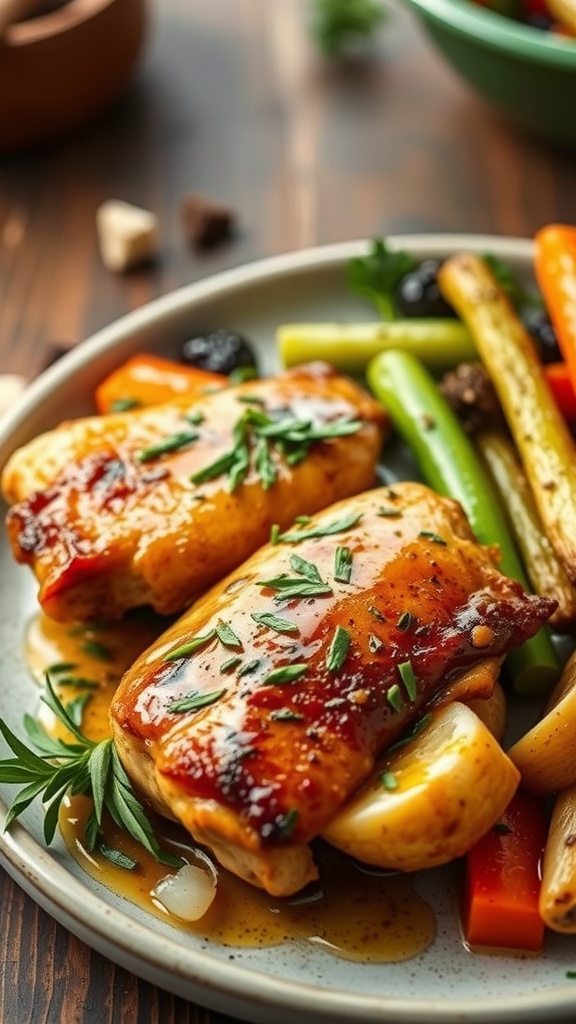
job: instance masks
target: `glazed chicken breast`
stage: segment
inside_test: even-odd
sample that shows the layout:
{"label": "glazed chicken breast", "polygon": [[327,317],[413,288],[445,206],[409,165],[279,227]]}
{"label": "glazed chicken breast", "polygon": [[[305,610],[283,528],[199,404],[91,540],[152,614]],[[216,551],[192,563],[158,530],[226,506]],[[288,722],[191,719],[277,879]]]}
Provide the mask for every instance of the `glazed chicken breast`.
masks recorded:
{"label": "glazed chicken breast", "polygon": [[537,631],[554,609],[556,603],[525,594],[521,586],[497,572],[492,551],[476,543],[460,506],[419,484],[405,483],[369,491],[337,504],[276,537],[196,603],[133,666],[123,678],[110,711],[115,744],[131,780],[159,813],[176,819],[228,869],[277,896],[295,893],[317,874],[309,844],[369,774],[378,755],[463,676],[482,663],[501,656]]}
{"label": "glazed chicken breast", "polygon": [[2,487],[8,503],[7,529],[15,559],[31,566],[39,582],[39,602],[50,617],[63,621],[118,618],[129,608],[148,604],[162,614],[176,614],[268,540],[272,524],[287,527],[297,514],[310,514],[337,500],[372,486],[387,422],[381,408],[360,386],[323,364],[310,364],[274,377],[225,388],[192,403],[186,396],[160,406],[67,422],[31,441],[12,456],[2,475]]}

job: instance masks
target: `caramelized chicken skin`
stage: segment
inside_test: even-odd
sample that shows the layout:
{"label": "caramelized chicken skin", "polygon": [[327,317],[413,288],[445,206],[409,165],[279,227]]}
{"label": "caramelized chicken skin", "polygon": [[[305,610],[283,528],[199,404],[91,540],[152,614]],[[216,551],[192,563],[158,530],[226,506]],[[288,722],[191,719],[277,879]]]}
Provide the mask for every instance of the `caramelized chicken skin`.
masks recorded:
{"label": "caramelized chicken skin", "polygon": [[134,783],[161,813],[179,819],[198,841],[208,845],[223,864],[242,877],[278,896],[295,892],[316,874],[309,845],[372,769],[377,755],[399,736],[443,691],[480,662],[499,657],[537,631],[554,609],[554,603],[531,596],[496,570],[489,550],[476,544],[460,506],[419,484],[406,483],[370,491],[329,508],[261,550],[204,596],[150,648],[124,676],[110,711],[116,747]]}
{"label": "caramelized chicken skin", "polygon": [[[381,408],[362,388],[318,362],[269,379],[254,381],[209,394],[193,405],[186,396],[163,406],[72,421],[33,440],[10,458],[2,477],[3,491],[12,505],[6,522],[15,559],[32,566],[40,585],[39,598],[45,612],[59,621],[119,618],[128,608],[149,604],[164,615],[181,611],[192,599],[240,563],[268,539],[273,522],[287,527],[298,513],[312,513],[334,501],[371,487],[387,421]],[[231,489],[226,458],[244,439],[247,475],[242,485]],[[257,418],[271,420],[280,437],[258,442],[250,433],[247,417]],[[305,447],[305,456],[297,462],[298,442],[286,440],[287,429],[294,421],[304,437],[321,433]],[[194,484],[190,478],[222,457],[222,471],[213,478]],[[323,439],[326,429],[345,428],[351,423],[351,433]],[[242,469],[242,449],[235,467]],[[149,452],[157,444],[166,451]],[[270,484],[270,471],[278,475]]]}

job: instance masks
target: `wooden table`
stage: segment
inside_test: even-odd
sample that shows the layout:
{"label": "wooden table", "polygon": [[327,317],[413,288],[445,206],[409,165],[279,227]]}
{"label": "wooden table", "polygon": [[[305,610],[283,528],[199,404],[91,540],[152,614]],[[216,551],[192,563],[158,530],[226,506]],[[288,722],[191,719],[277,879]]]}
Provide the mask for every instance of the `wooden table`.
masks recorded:
{"label": "wooden table", "polygon": [[[158,0],[152,9],[148,46],[134,82],[118,104],[97,121],[61,141],[37,151],[0,157],[0,371],[34,376],[46,365],[55,345],[72,344],[132,308],[184,283],[253,259],[321,243],[402,232],[478,232],[529,236],[543,223],[554,220],[576,221],[576,155],[552,150],[519,135],[497,119],[443,63],[400,2],[387,0],[388,18],[370,58],[336,65],[322,59],[309,41],[307,0]],[[1,877],[0,920],[3,948],[0,970],[0,1021],[12,1024],[223,1024],[228,1019],[172,996],[106,961],[49,919],[6,875]],[[152,209],[160,217],[160,252],[154,266],[125,275],[113,275],[100,263],[94,215],[99,202],[112,196]],[[238,216],[237,230],[227,243],[205,252],[194,248],[183,232],[181,200],[188,192],[201,192],[233,206]]]}

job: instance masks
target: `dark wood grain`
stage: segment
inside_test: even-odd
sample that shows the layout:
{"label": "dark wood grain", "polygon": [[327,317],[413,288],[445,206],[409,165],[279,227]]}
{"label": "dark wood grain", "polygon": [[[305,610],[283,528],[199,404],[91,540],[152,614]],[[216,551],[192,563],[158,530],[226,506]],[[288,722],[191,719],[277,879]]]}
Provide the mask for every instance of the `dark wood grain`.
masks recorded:
{"label": "dark wood grain", "polygon": [[[343,64],[323,62],[309,42],[307,0],[155,0],[147,49],[135,80],[114,109],[73,135],[36,151],[0,157],[0,370],[35,376],[52,356],[54,345],[73,344],[125,312],[166,291],[219,270],[265,256],[320,243],[401,232],[479,232],[528,236],[548,220],[576,221],[575,155],[553,150],[519,134],[501,121],[444,65],[401,2],[388,0],[388,20],[370,56]],[[231,1024],[231,1019],[184,1002],[113,965],[50,920],[6,875],[1,875],[0,1020],[9,1024]],[[98,203],[113,196],[153,209],[160,219],[160,251],[154,266],[120,276],[106,271],[99,258],[94,217]],[[180,204],[188,192],[204,192],[237,210],[237,227],[230,241],[204,253],[193,248],[183,229]]]}

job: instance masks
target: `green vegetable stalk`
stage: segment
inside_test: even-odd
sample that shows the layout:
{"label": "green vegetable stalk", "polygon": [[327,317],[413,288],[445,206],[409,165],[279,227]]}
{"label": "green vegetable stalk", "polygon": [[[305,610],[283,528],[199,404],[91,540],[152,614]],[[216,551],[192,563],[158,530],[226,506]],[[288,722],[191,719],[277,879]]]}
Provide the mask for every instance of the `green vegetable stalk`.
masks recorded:
{"label": "green vegetable stalk", "polygon": [[463,362],[477,359],[477,353],[469,330],[462,322],[451,318],[412,318],[385,322],[333,323],[294,323],[281,325],[277,330],[276,338],[282,364],[287,367],[314,360],[326,360],[340,371],[357,375],[364,373],[370,360],[380,352],[391,348],[405,350],[420,358],[433,373],[441,373]]}
{"label": "green vegetable stalk", "polygon": [[[433,379],[419,360],[409,353],[393,350],[378,355],[370,362],[367,372],[368,384],[385,407],[398,431],[413,451],[424,479],[433,489],[460,502],[480,543],[498,546],[501,554],[500,567],[503,573],[519,581],[529,591],[530,586],[491,480],[472,444],[464,432],[455,414],[439,391]],[[559,676],[559,664],[548,631],[544,629],[507,656],[507,665],[517,692],[526,696],[539,695],[548,691]]]}

